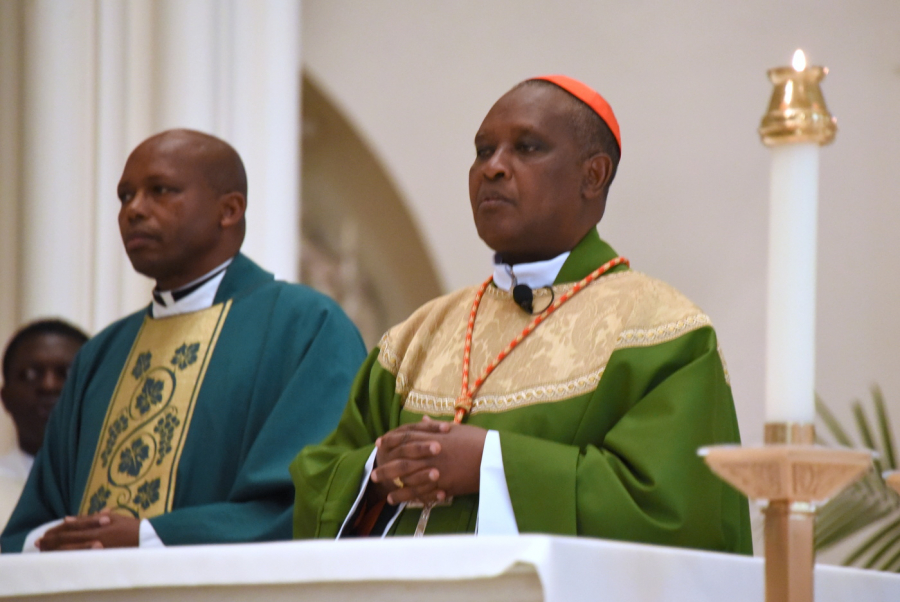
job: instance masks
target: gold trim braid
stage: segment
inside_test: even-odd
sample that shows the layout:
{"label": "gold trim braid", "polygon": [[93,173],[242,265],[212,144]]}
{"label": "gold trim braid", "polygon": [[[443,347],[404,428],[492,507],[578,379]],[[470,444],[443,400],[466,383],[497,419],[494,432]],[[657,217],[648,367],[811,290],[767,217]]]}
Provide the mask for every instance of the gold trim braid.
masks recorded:
{"label": "gold trim braid", "polygon": [[[565,400],[594,390],[598,385],[605,367],[594,373],[562,383],[539,386],[522,390],[506,395],[490,395],[475,397],[471,413],[498,413],[530,405]],[[437,397],[424,394],[417,391],[411,391],[406,398],[404,409],[417,413],[440,415],[454,415],[455,397]]]}
{"label": "gold trim braid", "polygon": [[710,318],[705,314],[698,314],[655,327],[647,328],[628,329],[620,333],[617,338],[616,345],[617,349],[655,345],[675,339],[685,333],[711,324]]}
{"label": "gold trim braid", "polygon": [[231,305],[231,300],[204,310],[160,319],[146,317],[137,335],[108,407],[79,511],[80,515],[93,514],[106,509],[140,518],[148,518],[172,511],[177,471],[195,406],[211,358]]}

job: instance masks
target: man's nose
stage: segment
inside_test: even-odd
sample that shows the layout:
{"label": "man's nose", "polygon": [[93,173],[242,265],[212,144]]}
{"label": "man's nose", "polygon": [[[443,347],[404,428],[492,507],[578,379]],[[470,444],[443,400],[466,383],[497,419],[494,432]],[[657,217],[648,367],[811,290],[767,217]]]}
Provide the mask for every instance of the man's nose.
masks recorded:
{"label": "man's nose", "polygon": [[49,367],[42,370],[38,384],[41,391],[59,394],[61,391],[65,383],[66,377],[65,371],[55,368]]}
{"label": "man's nose", "polygon": [[484,173],[486,178],[491,180],[500,179],[507,177],[509,173],[508,156],[508,152],[502,147],[496,150],[489,158],[486,162],[484,168]]}
{"label": "man's nose", "polygon": [[122,205],[122,212],[129,221],[134,221],[146,217],[147,200],[146,195],[142,190],[138,190],[131,199]]}

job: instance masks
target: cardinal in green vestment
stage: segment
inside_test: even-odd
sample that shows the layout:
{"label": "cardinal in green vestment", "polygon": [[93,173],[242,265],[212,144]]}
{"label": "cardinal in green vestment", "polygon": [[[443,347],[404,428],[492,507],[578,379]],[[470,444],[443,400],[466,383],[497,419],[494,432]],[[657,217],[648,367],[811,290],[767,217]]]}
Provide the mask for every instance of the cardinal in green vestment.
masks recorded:
{"label": "cardinal in green vestment", "polygon": [[621,153],[620,129],[611,108],[595,90],[566,76],[548,76],[524,81],[496,101],[475,136],[476,157],[469,173],[470,200],[478,234],[496,253],[492,277],[480,287],[470,287],[431,301],[385,334],[359,371],[337,429],[320,444],[305,448],[290,466],[295,485],[294,536],[298,538],[460,533],[493,534],[538,533],[593,537],[742,553],[752,552],[747,500],[712,474],[696,454],[701,446],[740,442],[727,369],[709,316],[672,287],[632,269],[596,232]]}

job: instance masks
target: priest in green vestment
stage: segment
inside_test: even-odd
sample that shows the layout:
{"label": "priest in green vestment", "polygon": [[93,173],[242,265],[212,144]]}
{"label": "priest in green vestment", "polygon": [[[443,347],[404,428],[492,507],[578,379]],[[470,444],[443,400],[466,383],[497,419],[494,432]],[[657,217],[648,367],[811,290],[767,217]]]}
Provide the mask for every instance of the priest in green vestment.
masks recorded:
{"label": "priest in green vestment", "polygon": [[291,538],[292,485],[287,465],[302,446],[318,442],[335,427],[365,350],[357,330],[333,301],[303,286],[278,281],[239,252],[244,237],[247,184],[242,160],[227,142],[190,130],[169,130],[143,141],[129,157],[118,186],[120,227],[127,254],[137,271],[157,280],[151,305],[110,325],[83,347],[74,363],[24,491],[0,541],[3,552],[278,540]]}
{"label": "priest in green vestment", "polygon": [[305,448],[290,466],[295,485],[294,534],[296,538],[458,533],[497,534],[536,533],[585,536],[750,554],[751,548],[747,499],[711,474],[696,453],[701,446],[740,442],[727,370],[709,317],[671,286],[631,269],[596,232],[621,152],[620,130],[608,103],[585,84],[560,75],[523,81],[494,104],[475,136],[476,157],[469,173],[470,197],[477,233],[496,253],[492,277],[481,287],[470,287],[433,300],[386,333],[358,373],[338,428],[320,444]]}

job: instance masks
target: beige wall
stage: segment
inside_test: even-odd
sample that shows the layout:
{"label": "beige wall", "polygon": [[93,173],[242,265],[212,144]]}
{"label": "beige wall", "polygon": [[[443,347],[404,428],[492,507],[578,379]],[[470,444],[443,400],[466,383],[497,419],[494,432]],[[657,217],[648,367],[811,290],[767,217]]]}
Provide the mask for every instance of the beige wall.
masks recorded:
{"label": "beige wall", "polygon": [[623,131],[623,160],[600,231],[638,269],[670,282],[688,294],[714,318],[730,368],[745,441],[761,440],[767,225],[768,154],[754,133],[771,92],[765,69],[788,63],[795,47],[805,48],[813,63],[831,67],[823,92],[841,127],[836,143],[822,152],[820,218],[817,389],[825,399],[839,405],[854,397],[866,397],[869,384],[880,383],[900,420],[900,373],[895,341],[900,337],[900,318],[894,306],[900,289],[900,211],[895,200],[900,190],[900,171],[892,164],[900,152],[900,113],[895,109],[900,93],[900,4],[894,0],[850,0],[722,2],[718,0],[608,2],[515,0],[397,1],[303,0],[303,54],[306,67],[369,143],[407,200],[429,244],[447,290],[480,281],[488,271],[489,253],[471,227],[465,176],[473,155],[471,138],[492,102],[519,79],[546,72],[564,72],[597,86],[616,109]]}

